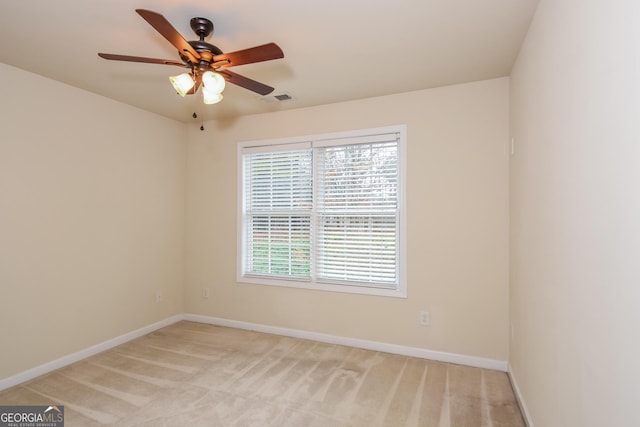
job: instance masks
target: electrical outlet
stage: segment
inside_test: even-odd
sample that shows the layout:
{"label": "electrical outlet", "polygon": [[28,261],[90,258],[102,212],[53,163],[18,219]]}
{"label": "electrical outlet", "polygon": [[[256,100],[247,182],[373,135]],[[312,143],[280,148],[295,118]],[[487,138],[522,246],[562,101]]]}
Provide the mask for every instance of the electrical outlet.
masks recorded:
{"label": "electrical outlet", "polygon": [[155,298],[155,302],[158,303],[163,301],[163,291],[160,289],[156,291]]}
{"label": "electrical outlet", "polygon": [[202,290],[202,298],[207,299],[209,298],[209,288],[205,287],[203,287]]}
{"label": "electrical outlet", "polygon": [[419,321],[421,325],[426,326],[430,325],[430,314],[427,310],[423,310],[421,311],[420,312],[420,319]]}

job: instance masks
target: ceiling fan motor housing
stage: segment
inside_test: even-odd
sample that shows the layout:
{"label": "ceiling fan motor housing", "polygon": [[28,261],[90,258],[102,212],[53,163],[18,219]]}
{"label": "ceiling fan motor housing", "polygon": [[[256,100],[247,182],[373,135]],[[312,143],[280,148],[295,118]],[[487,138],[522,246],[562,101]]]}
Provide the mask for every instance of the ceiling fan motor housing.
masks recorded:
{"label": "ceiling fan motor housing", "polygon": [[203,40],[212,34],[214,27],[212,21],[206,18],[199,17],[195,17],[190,20],[190,25],[195,34],[199,36],[199,40],[189,41],[188,42],[200,55],[201,57],[198,63],[193,63],[187,55],[185,55],[181,52],[179,52],[181,59],[186,63],[194,66],[202,71],[207,70],[211,64],[214,56],[223,54],[222,50],[216,46]]}
{"label": "ceiling fan motor housing", "polygon": [[[220,55],[224,52],[216,46],[211,44],[204,41],[196,40],[198,41],[188,41],[189,44],[200,54],[201,58],[199,62],[203,65],[209,66],[213,60],[213,56]],[[190,58],[181,52],[179,52],[181,58],[185,63],[197,66],[201,64],[191,62]]]}

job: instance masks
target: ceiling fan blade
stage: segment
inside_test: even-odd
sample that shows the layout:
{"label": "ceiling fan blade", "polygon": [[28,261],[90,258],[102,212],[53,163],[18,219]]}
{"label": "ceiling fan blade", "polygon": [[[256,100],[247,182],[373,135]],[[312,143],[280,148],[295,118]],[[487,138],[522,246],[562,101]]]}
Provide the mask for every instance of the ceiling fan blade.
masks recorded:
{"label": "ceiling fan blade", "polygon": [[98,53],[99,57],[109,60],[113,60],[133,62],[148,63],[168,65],[173,65],[183,67],[188,67],[183,63],[178,61],[172,60],[161,59],[132,56],[114,54],[102,53]]}
{"label": "ceiling fan blade", "polygon": [[[218,69],[247,64],[283,58],[284,54],[281,48],[274,43],[269,43],[267,44],[229,53],[213,56],[213,64],[214,68]],[[222,62],[222,64],[217,67],[217,62]]]}
{"label": "ceiling fan blade", "polygon": [[201,57],[199,53],[188,43],[172,25],[168,22],[164,16],[152,11],[144,9],[136,9],[136,12],[164,37],[184,55],[188,57],[193,62],[197,62]]}
{"label": "ceiling fan blade", "polygon": [[229,82],[262,95],[266,95],[274,91],[274,88],[264,84],[240,75],[236,73],[226,70],[218,71],[219,75],[220,74]]}

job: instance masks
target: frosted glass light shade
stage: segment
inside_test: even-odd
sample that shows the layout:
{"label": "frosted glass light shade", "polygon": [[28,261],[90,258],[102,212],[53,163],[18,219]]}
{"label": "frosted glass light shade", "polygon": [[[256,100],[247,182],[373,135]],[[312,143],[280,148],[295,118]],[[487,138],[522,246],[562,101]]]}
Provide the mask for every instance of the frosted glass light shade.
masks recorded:
{"label": "frosted glass light shade", "polygon": [[185,73],[178,75],[169,77],[169,79],[174,88],[180,95],[184,97],[193,87],[195,83],[191,75],[187,73]]}
{"label": "frosted glass light shade", "polygon": [[205,86],[202,90],[203,94],[203,102],[206,104],[215,104],[221,101],[222,101],[223,97],[219,92],[215,92],[211,90]]}
{"label": "frosted glass light shade", "polygon": [[221,94],[225,87],[225,80],[223,76],[217,73],[210,71],[205,71],[202,76],[202,81],[205,87],[213,93]]}

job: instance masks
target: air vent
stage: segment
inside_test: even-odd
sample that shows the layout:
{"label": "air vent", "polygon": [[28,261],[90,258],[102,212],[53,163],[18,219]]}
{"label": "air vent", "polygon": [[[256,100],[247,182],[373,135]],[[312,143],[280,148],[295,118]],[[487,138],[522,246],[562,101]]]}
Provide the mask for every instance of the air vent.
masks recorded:
{"label": "air vent", "polygon": [[261,99],[266,102],[269,103],[284,102],[294,100],[293,96],[292,96],[288,93],[282,93],[275,95],[265,96]]}

